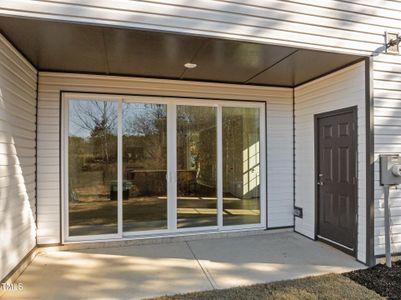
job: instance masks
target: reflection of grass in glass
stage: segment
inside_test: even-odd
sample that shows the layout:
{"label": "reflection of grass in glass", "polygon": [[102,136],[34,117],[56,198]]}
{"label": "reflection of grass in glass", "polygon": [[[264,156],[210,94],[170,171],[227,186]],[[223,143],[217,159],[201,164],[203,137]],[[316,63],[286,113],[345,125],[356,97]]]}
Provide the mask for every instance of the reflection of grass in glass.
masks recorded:
{"label": "reflection of grass in glass", "polygon": [[252,224],[256,224],[260,222],[260,197],[252,198],[238,198],[229,193],[225,193],[223,199],[223,225],[229,226],[230,225]]}
{"label": "reflection of grass in glass", "polygon": [[[108,200],[110,199],[111,181],[116,179],[116,175],[112,173],[107,175],[107,178],[103,184],[103,171],[86,171],[84,172],[74,172],[74,174],[70,174],[70,185],[72,190],[77,196],[78,201],[91,201]],[[113,166],[111,169],[114,170]]]}
{"label": "reflection of grass in glass", "polygon": [[134,221],[141,222],[150,221],[167,220],[167,199],[161,199],[156,196],[154,197],[138,197],[132,198],[123,201],[123,217],[124,221]]}
{"label": "reflection of grass in glass", "polygon": [[89,187],[93,185],[94,183],[103,181],[102,180],[102,171],[78,171],[74,173],[72,175],[70,171],[70,178],[73,180],[75,189],[76,188],[85,187]]}
{"label": "reflection of grass in glass", "polygon": [[[116,222],[117,201],[91,201],[87,202],[70,203],[70,226],[85,225],[111,224]],[[140,197],[132,198],[123,201],[123,209],[124,221],[134,222],[159,221],[167,219],[167,200],[163,197]],[[216,204],[215,200],[182,199],[179,206],[182,210],[178,209],[178,218],[214,217],[216,214]],[[234,200],[224,203],[224,215],[230,215],[248,217],[253,220],[258,218],[260,213],[259,208],[259,199],[247,199],[242,201]]]}
{"label": "reflection of grass in glass", "polygon": [[[70,222],[71,226],[78,225],[109,224],[111,222],[116,222],[117,201],[90,201],[86,202],[70,203]],[[157,197],[146,197],[142,198],[137,198],[126,200],[124,200],[123,206],[124,220],[148,221],[159,220],[167,219],[167,203],[165,199],[160,199]]]}
{"label": "reflection of grass in glass", "polygon": [[[80,195],[79,202],[70,202],[70,226],[83,225],[90,225],[111,224],[116,223],[117,201],[109,200],[108,187],[100,185],[83,187],[77,189]],[[159,197],[155,196],[153,197],[137,197],[128,199],[123,201],[123,211],[124,221],[131,222],[162,221],[167,219],[167,198],[162,196]],[[184,197],[178,198],[178,218],[191,218],[212,217],[216,215],[216,199],[212,198],[208,199],[203,197]],[[224,198],[224,215],[230,215],[257,218],[260,213],[259,208],[259,198],[247,199],[239,199],[227,193]],[[193,208],[190,210],[180,211],[180,208]]]}
{"label": "reflection of grass in glass", "polygon": [[258,198],[248,198],[250,199],[239,198],[233,197],[232,195],[230,196],[224,196],[223,199],[223,204],[224,208],[235,209],[235,208],[242,209],[248,209],[252,210],[259,209],[260,205],[260,199]]}
{"label": "reflection of grass in glass", "polygon": [[117,222],[117,201],[89,201],[91,202],[86,202],[70,203],[69,208],[69,222],[71,226],[80,225],[90,225],[111,224]]}

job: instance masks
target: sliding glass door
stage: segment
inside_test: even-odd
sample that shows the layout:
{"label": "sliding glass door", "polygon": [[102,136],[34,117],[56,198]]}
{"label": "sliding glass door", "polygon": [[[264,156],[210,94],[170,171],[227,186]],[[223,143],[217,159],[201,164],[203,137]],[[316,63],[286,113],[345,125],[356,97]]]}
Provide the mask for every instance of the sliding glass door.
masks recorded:
{"label": "sliding glass door", "polygon": [[117,234],[118,230],[117,223],[117,196],[116,192],[117,182],[117,103],[112,101],[82,100],[71,100],[69,104],[68,137],[68,184],[66,188],[68,196],[68,206],[69,236],[80,236],[110,234]]}
{"label": "sliding glass door", "polygon": [[224,107],[222,113],[222,137],[223,159],[223,225],[230,225],[256,224],[260,223],[260,127],[260,113],[258,108],[252,108]]}
{"label": "sliding glass door", "polygon": [[91,95],[69,93],[63,95],[64,119],[63,175],[64,223],[64,241],[105,239],[144,235],[209,230],[224,230],[265,227],[265,188],[264,107],[261,103],[146,97],[135,97]]}
{"label": "sliding glass door", "polygon": [[154,230],[167,229],[167,183],[166,179],[167,173],[167,107],[165,104],[143,103],[123,103],[123,107],[122,111],[123,141],[122,153],[123,159],[123,184],[122,188],[123,200],[123,232]]}
{"label": "sliding glass door", "polygon": [[187,228],[213,226],[217,226],[217,178],[216,174],[217,152],[217,111],[216,107],[199,106],[178,105],[177,108],[177,217],[177,228]]}

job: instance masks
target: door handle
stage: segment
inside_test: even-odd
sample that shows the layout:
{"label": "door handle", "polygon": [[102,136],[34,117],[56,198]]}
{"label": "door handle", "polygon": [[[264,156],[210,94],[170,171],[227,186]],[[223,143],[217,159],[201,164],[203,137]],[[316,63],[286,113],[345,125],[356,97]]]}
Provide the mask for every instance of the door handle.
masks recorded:
{"label": "door handle", "polygon": [[322,182],[323,174],[320,173],[318,176],[319,176],[319,182],[318,180],[317,185],[321,186],[325,185],[324,184],[323,180]]}

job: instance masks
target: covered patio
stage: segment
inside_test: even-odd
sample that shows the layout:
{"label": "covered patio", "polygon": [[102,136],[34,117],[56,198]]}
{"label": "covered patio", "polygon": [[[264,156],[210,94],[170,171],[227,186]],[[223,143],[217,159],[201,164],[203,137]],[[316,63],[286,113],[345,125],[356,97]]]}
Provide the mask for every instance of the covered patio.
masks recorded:
{"label": "covered patio", "polygon": [[[9,65],[4,85],[4,106],[17,116],[21,107],[30,113],[8,134],[13,148],[5,153],[15,155],[19,179],[15,188],[24,196],[25,210],[9,205],[3,211],[8,217],[2,228],[14,240],[1,250],[11,258],[4,261],[0,275],[6,281],[12,277],[21,261],[27,261],[33,250],[41,252],[17,281],[24,283],[24,291],[5,296],[29,299],[54,298],[139,298],[268,282],[361,268],[367,262],[366,177],[366,100],[367,60],[362,56],[192,35],[33,19],[0,16],[1,39],[5,60]],[[340,154],[329,158],[342,163],[322,164],[316,146],[318,132],[324,132],[324,138],[351,136]],[[330,187],[336,182],[331,174],[337,174],[337,181],[347,187],[347,195],[330,194]],[[315,118],[318,114],[333,121],[318,131]],[[318,167],[334,165],[339,169],[319,171]],[[345,251],[348,255],[314,239],[324,241]],[[28,162],[19,162],[19,157],[29,156]],[[333,118],[343,114],[350,119]]]}
{"label": "covered patio", "polygon": [[251,233],[238,233],[234,236],[218,237],[203,236],[180,238],[136,241],[135,244],[113,247],[112,243],[103,248],[78,249],[86,246],[84,244],[65,246],[56,251],[52,248],[43,248],[33,262],[15,282],[24,282],[24,289],[20,292],[7,292],[4,299],[80,299],[84,298],[99,299],[137,299],[195,291],[227,288],[237,286],[291,279],[328,273],[341,273],[365,267],[349,256],[321,242],[314,242],[298,234],[288,231],[271,233],[263,231]]}

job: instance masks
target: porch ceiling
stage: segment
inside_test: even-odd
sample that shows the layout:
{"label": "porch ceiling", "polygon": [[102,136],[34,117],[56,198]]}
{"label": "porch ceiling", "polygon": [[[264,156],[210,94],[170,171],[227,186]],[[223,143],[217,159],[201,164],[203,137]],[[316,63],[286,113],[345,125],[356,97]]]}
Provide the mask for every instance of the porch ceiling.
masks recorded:
{"label": "porch ceiling", "polygon": [[[75,72],[179,79],[291,87],[296,86],[350,64],[363,57],[348,55],[237,41],[215,39],[197,36],[181,35],[164,32],[143,31],[86,25],[4,17],[0,17],[0,30],[14,45],[38,70],[47,71]],[[194,69],[185,69],[184,64],[188,62],[196,63],[198,67]]]}

